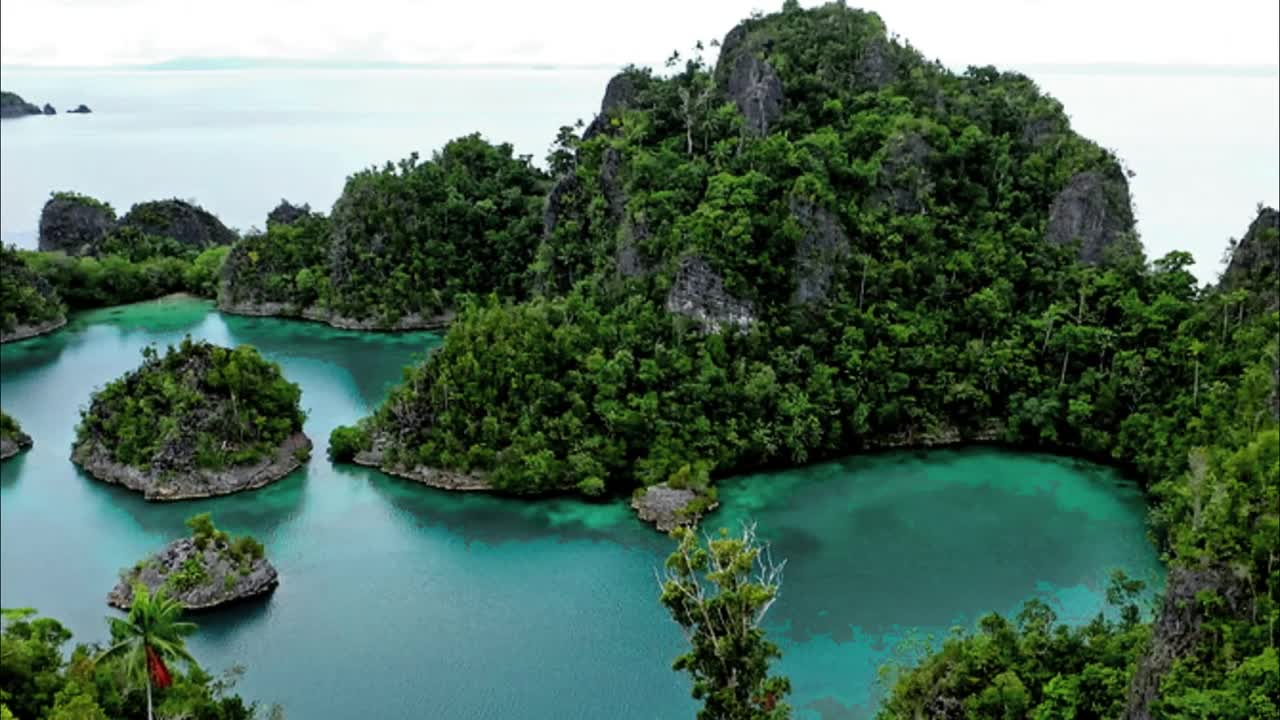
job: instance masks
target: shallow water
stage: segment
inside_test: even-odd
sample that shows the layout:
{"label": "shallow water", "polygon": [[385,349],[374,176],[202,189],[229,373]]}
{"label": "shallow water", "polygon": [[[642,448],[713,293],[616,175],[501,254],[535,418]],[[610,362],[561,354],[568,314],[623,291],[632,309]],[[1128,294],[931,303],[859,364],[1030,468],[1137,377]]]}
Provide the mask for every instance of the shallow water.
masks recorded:
{"label": "shallow water", "polygon": [[[200,615],[191,649],[207,668],[247,667],[238,690],[250,699],[283,704],[290,718],[689,718],[694,714],[686,680],[669,669],[683,638],[658,604],[654,574],[671,543],[634,519],[622,503],[588,504],[562,498],[535,502],[435,491],[367,469],[330,465],[323,452],[331,429],[369,412],[407,365],[439,341],[432,334],[377,335],[338,331],[317,324],[219,315],[205,302],[177,299],[78,314],[60,333],[0,347],[2,405],[36,439],[33,450],[0,465],[0,606],[32,606],[67,623],[81,641],[105,639],[105,596],[119,571],[182,533],[184,517],[210,510],[221,527],[258,536],[281,573],[281,586],[269,599]],[[1106,577],[1113,566],[1159,582],[1161,569],[1145,533],[1140,491],[1111,470],[1080,461],[983,449],[880,454],[727,480],[721,488],[722,508],[707,519],[706,528],[753,521],[787,564],[782,596],[769,616],[801,718],[867,718],[878,692],[875,669],[885,661],[909,658],[921,641],[992,610],[1011,612],[1028,597],[1041,597],[1069,621],[1081,622],[1100,610]],[[316,452],[304,470],[257,492],[176,504],[152,504],[81,474],[67,459],[78,412],[92,390],[136,365],[146,343],[174,343],[186,334],[224,344],[252,343],[300,383]]]}

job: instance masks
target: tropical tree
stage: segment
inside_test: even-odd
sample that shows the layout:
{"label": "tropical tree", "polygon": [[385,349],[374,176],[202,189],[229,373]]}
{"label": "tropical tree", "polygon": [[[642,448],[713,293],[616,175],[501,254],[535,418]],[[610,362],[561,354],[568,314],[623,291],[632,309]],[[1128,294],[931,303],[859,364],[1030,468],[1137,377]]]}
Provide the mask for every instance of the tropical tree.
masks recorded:
{"label": "tropical tree", "polygon": [[691,529],[681,528],[672,533],[680,545],[667,560],[661,584],[661,601],[684,632],[691,649],[677,658],[672,668],[689,672],[693,679],[693,697],[704,702],[698,720],[783,720],[790,717],[790,707],[783,700],[792,687],[787,677],[769,675],[769,662],[782,657],[779,648],[766,638],[760,624],[779,593],[784,562],[774,563],[768,547],[756,540],[754,525],[744,524],[740,535],[732,536],[723,528],[717,537],[707,537],[705,548]]}
{"label": "tropical tree", "polygon": [[196,631],[196,625],[179,619],[183,611],[181,603],[167,596],[162,588],[152,595],[144,584],[139,583],[134,586],[132,606],[126,619],[108,618],[114,644],[99,656],[99,660],[114,656],[121,657],[129,676],[145,681],[148,720],[153,720],[152,685],[164,690],[173,682],[167,663],[180,662],[190,666],[196,663],[185,647],[185,637]]}

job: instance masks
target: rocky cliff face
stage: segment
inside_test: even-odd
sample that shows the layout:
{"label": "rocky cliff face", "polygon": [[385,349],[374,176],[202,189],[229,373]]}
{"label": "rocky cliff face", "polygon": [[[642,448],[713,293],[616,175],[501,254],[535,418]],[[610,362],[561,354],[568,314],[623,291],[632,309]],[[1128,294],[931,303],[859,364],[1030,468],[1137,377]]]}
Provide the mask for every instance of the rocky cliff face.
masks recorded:
{"label": "rocky cliff face", "polygon": [[1126,719],[1131,720],[1152,720],[1151,702],[1158,697],[1160,681],[1176,661],[1190,654],[1204,638],[1203,624],[1210,616],[1196,596],[1203,592],[1213,593],[1223,601],[1218,613],[1241,619],[1250,613],[1252,605],[1248,587],[1226,567],[1192,569],[1175,567],[1169,574],[1162,608],[1155,624],[1150,648],[1140,661],[1130,686]]}
{"label": "rocky cliff face", "polygon": [[309,204],[298,206],[293,205],[283,198],[278,205],[267,215],[266,225],[289,225],[313,215]]}
{"label": "rocky cliff face", "polygon": [[38,246],[39,251],[61,251],[71,255],[83,255],[92,254],[95,247],[115,228],[116,216],[110,206],[90,199],[69,194],[58,194],[46,202],[40,215]]}
{"label": "rocky cliff face", "polygon": [[179,199],[137,203],[119,222],[119,226],[134,228],[144,234],[171,238],[188,247],[203,249],[219,245],[231,245],[237,238],[236,234],[225,226],[217,217],[200,207]]}
{"label": "rocky cliff face", "polygon": [[142,583],[153,593],[162,587],[187,609],[205,609],[269,593],[280,583],[277,571],[266,558],[237,558],[226,541],[208,541],[202,550],[193,538],[183,538],[172,543],[163,550],[127,572],[107,596],[108,605],[127,610],[133,603],[133,584]]}
{"label": "rocky cliff face", "polygon": [[770,129],[781,117],[784,98],[782,81],[777,72],[764,56],[766,49],[752,38],[745,24],[740,24],[728,33],[721,45],[721,51],[716,70],[724,95],[734,102],[744,117],[746,130],[750,133],[759,136],[767,135]]}
{"label": "rocky cliff face", "polygon": [[588,140],[596,135],[607,131],[610,126],[610,119],[634,102],[638,91],[636,78],[630,73],[622,72],[611,78],[607,85],[601,104],[601,110],[583,132],[583,139]]}
{"label": "rocky cliff face", "polygon": [[726,329],[745,330],[755,319],[754,307],[751,301],[734,297],[726,291],[722,277],[700,256],[693,255],[682,258],[667,296],[665,306],[669,312],[693,319],[704,333],[714,333]]}
{"label": "rocky cliff face", "polygon": [[923,209],[925,200],[932,191],[933,182],[929,172],[929,163],[935,151],[919,133],[897,133],[889,141],[884,150],[878,180],[879,187],[872,196],[872,205],[887,206],[899,213],[917,213]]}
{"label": "rocky cliff face", "polygon": [[1263,292],[1265,309],[1275,309],[1280,307],[1280,212],[1270,207],[1263,207],[1232,250],[1228,266],[1220,279],[1220,287],[1228,291],[1245,286],[1262,288]]}
{"label": "rocky cliff face", "polygon": [[794,274],[795,288],[792,298],[792,304],[825,303],[836,267],[842,266],[850,251],[850,241],[839,220],[833,213],[808,201],[792,197],[789,202],[792,215],[804,227],[804,234],[797,246]]}
{"label": "rocky cliff face", "polygon": [[1103,261],[1107,249],[1115,244],[1123,235],[1134,233],[1134,219],[1127,181],[1116,167],[1115,172],[1106,175],[1098,171],[1087,171],[1075,174],[1054,199],[1050,208],[1045,237],[1050,242],[1058,244],[1080,243],[1079,259],[1086,264],[1097,264]]}
{"label": "rocky cliff face", "polygon": [[0,460],[5,460],[15,456],[23,450],[32,447],[33,442],[30,436],[19,430],[12,434],[0,435]]}

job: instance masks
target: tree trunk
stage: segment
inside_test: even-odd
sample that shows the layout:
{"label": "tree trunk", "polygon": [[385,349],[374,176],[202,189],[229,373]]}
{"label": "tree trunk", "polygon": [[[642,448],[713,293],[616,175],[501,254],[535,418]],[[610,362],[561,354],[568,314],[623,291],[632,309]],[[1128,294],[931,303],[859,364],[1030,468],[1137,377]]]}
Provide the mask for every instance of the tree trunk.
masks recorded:
{"label": "tree trunk", "polygon": [[150,671],[149,667],[147,670],[146,684],[147,716],[148,720],[153,720],[152,693]]}

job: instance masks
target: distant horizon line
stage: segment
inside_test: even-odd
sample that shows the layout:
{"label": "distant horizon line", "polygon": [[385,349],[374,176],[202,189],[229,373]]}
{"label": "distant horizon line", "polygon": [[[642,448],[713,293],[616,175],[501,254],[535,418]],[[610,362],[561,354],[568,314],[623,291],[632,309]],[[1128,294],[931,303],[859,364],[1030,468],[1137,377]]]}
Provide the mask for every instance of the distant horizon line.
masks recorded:
{"label": "distant horizon line", "polygon": [[[385,60],[330,59],[253,57],[180,57],[158,62],[88,65],[57,65],[22,63],[0,63],[0,70],[15,71],[180,71],[189,72],[243,70],[354,70],[418,69],[423,70],[530,70],[549,71],[572,70],[588,71],[617,70],[629,64],[645,67],[643,63],[498,62],[406,62]],[[1052,74],[1172,75],[1241,76],[1259,77],[1280,76],[1280,64],[1231,64],[1135,62],[1098,61],[1094,62],[1012,62],[995,64],[997,68]],[[946,66],[953,70],[962,71],[966,66]]]}

